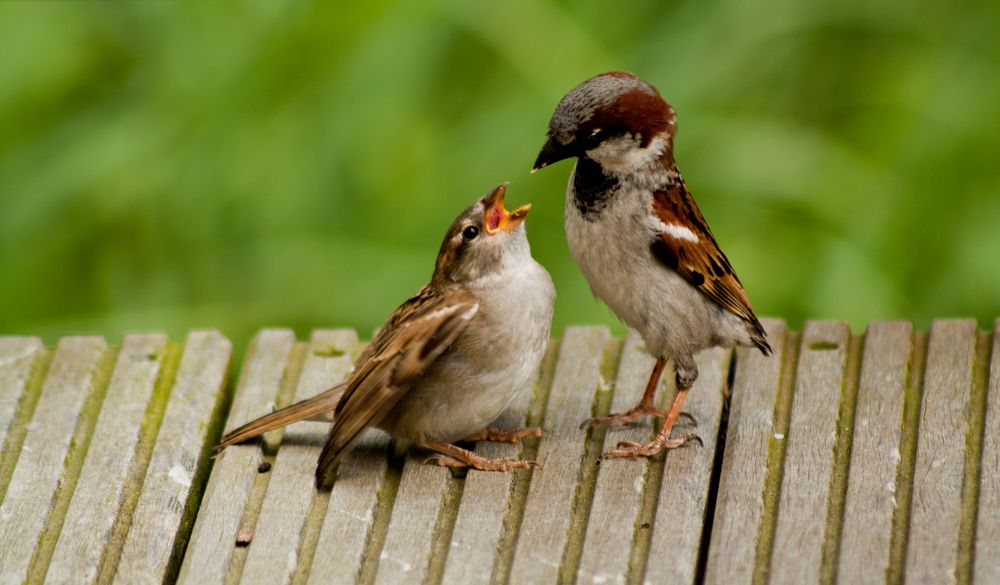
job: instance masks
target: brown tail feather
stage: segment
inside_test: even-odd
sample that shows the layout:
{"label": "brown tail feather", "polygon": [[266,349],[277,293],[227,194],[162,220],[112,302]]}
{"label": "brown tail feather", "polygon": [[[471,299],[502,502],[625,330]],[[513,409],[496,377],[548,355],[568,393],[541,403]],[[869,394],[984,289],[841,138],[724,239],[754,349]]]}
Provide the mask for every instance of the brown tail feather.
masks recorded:
{"label": "brown tail feather", "polygon": [[283,426],[299,421],[315,419],[326,420],[318,417],[331,412],[335,409],[347,385],[342,383],[313,397],[278,410],[248,423],[226,434],[214,448],[219,451],[230,445],[242,442]]}

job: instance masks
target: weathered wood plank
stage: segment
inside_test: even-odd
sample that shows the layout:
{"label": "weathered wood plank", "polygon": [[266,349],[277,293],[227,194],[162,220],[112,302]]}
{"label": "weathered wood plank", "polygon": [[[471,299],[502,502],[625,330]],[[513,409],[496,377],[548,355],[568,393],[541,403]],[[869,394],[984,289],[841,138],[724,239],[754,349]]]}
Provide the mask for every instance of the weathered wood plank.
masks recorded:
{"label": "weathered wood plank", "polygon": [[905,580],[916,583],[951,583],[956,581],[959,530],[966,445],[966,414],[969,407],[976,343],[976,323],[971,320],[944,320],[933,322],[930,333],[921,407],[916,459],[913,477],[913,495],[906,563]]}
{"label": "weathered wood plank", "polygon": [[566,331],[546,409],[544,424],[547,434],[541,438],[537,459],[542,466],[533,470],[523,518],[511,568],[510,583],[555,583],[560,574],[563,557],[569,543],[569,530],[578,487],[577,482],[584,453],[586,432],[579,428],[581,422],[591,416],[593,399],[601,379],[599,368],[602,354],[610,339],[607,329],[599,327],[588,328],[570,327]]}
{"label": "weathered wood plank", "polygon": [[985,584],[1000,583],[1000,318],[994,323],[992,350],[988,376],[986,416],[984,430],[984,439],[980,471],[980,488],[978,508],[978,520],[976,532],[973,575],[975,582]]}
{"label": "weathered wood plank", "polygon": [[225,402],[225,389],[231,353],[231,343],[215,330],[189,333],[139,497],[113,580],[119,583],[140,583],[161,582],[167,576],[172,556],[180,552],[196,510],[189,507],[198,503],[189,500],[193,488],[206,468],[210,452],[209,433],[222,416],[221,409]]}
{"label": "weathered wood plank", "polygon": [[[329,431],[329,424],[322,422],[300,422],[286,429],[272,469],[267,491],[256,526],[240,582],[267,584],[290,583],[302,556],[301,548],[308,512],[317,493],[315,486],[315,471],[320,450]],[[352,365],[351,352],[357,344],[357,334],[352,330],[316,330],[312,335],[307,356],[295,390],[294,402],[307,399],[337,384],[350,372]]]}
{"label": "weathered wood plank", "polygon": [[436,525],[450,474],[450,469],[425,464],[428,454],[420,451],[411,452],[406,458],[375,577],[375,584],[423,583],[430,565],[430,555]]}
{"label": "weathered wood plank", "polygon": [[383,487],[387,471],[387,448],[389,444],[388,435],[376,430],[368,430],[352,453],[339,465],[336,479],[332,488],[309,574],[308,585],[323,585],[329,583],[352,583],[356,581],[361,571],[365,553],[365,547],[376,520],[375,515],[379,494]]}
{"label": "weathered wood plank", "polygon": [[[452,535],[443,578],[443,585],[487,585],[490,581],[510,504],[510,498],[517,474],[528,474],[522,470],[515,473],[469,473],[466,478]],[[499,428],[512,428],[525,426],[532,395],[530,384],[526,386],[493,425]],[[481,442],[476,445],[476,451],[486,457],[492,458],[509,457],[518,458],[521,453],[521,444]]]}
{"label": "weathered wood plank", "polygon": [[68,337],[60,340],[47,377],[41,389],[41,395],[22,447],[22,451],[0,510],[0,568],[0,583],[21,583],[27,578],[32,556],[41,537],[60,485],[64,480],[64,466],[74,448],[73,441],[86,398],[93,390],[101,359],[108,347],[101,337]]}
{"label": "weathered wood plank", "polygon": [[147,419],[149,405],[166,358],[168,340],[165,334],[126,335],[114,369],[91,442],[46,575],[45,583],[64,583],[95,582],[106,550],[111,546],[112,533],[117,518],[122,513],[130,480],[141,478],[142,469],[135,468],[145,464],[140,452],[140,437],[154,422]]}
{"label": "weathered wood plank", "polygon": [[674,583],[695,583],[698,557],[706,515],[709,487],[732,351],[719,349],[699,353],[697,359],[700,375],[686,402],[686,410],[696,417],[699,422],[696,431],[705,446],[690,445],[667,453],[650,548],[645,575],[648,582],[668,580]]}
{"label": "weathered wood plank", "polygon": [[736,367],[719,488],[706,570],[706,583],[715,585],[752,583],[756,552],[755,536],[761,523],[764,506],[763,498],[769,445],[774,433],[774,412],[786,346],[786,326],[782,320],[767,319],[763,321],[774,354],[766,358],[755,349],[739,348],[736,355]]}
{"label": "weathered wood plank", "polygon": [[[577,574],[577,583],[624,582],[628,569],[631,548],[635,538],[636,521],[641,507],[643,487],[649,463],[648,459],[630,460],[608,459],[599,465],[588,524]],[[613,393],[610,412],[625,412],[640,401],[655,361],[645,350],[641,337],[633,331],[629,331],[624,345]],[[602,451],[612,448],[620,441],[629,440],[642,443],[648,440],[655,431],[652,416],[641,423],[619,428],[610,428],[605,436]],[[661,383],[658,394],[662,394],[665,384]],[[664,379],[672,375],[667,372]]]}
{"label": "weathered wood plank", "polygon": [[829,506],[831,474],[833,470],[834,448],[837,437],[836,427],[846,364],[849,331],[845,323],[809,321],[804,327],[786,448],[771,568],[771,583],[818,583],[822,558],[826,515]]}
{"label": "weathered wood plank", "polygon": [[[18,407],[24,399],[34,367],[45,351],[42,341],[35,337],[0,337],[0,460],[6,459],[8,451],[14,446],[8,446],[7,441]],[[0,475],[0,498],[3,498],[3,487],[5,483]]]}
{"label": "weathered wood plank", "polygon": [[[232,561],[235,543],[259,467],[264,460],[260,442],[230,446],[217,456],[206,489],[178,580],[182,584],[200,585],[223,584]],[[257,335],[248,352],[225,428],[227,432],[270,411],[288,374],[287,365],[295,339],[293,332],[286,329],[267,329]]]}
{"label": "weathered wood plank", "polygon": [[838,570],[838,581],[845,583],[884,583],[890,560],[890,545],[894,512],[896,507],[896,481],[900,459],[901,431],[908,372],[913,346],[913,327],[911,323],[900,321],[879,321],[868,324],[859,383]]}

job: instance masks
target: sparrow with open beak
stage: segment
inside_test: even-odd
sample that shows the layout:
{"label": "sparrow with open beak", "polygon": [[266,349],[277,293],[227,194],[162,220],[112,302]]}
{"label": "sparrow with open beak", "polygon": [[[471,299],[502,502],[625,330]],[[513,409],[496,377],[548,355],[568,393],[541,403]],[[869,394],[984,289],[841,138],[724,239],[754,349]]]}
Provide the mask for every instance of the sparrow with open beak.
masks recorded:
{"label": "sparrow with open beak", "polygon": [[300,420],[328,420],[333,410],[333,424],[317,465],[317,485],[326,483],[339,460],[349,453],[367,427],[376,427],[436,454],[428,461],[445,466],[460,466],[489,471],[506,471],[530,467],[534,462],[508,458],[488,459],[453,444],[462,440],[514,440],[542,434],[539,429],[494,429],[488,427],[535,375],[548,344],[555,291],[548,272],[532,258],[523,223],[530,204],[508,211],[504,205],[506,184],[500,185],[465,210],[451,225],[441,246],[431,281],[392,314],[356,362],[353,372],[345,382],[312,398],[252,421],[224,436],[218,449]]}
{"label": "sparrow with open beak", "polygon": [[[578,158],[569,180],[565,208],[565,227],[569,248],[594,293],[607,304],[618,317],[642,335],[646,348],[657,359],[641,402],[626,413],[591,419],[590,424],[626,424],[649,414],[664,417],[660,430],[649,443],[622,442],[605,457],[652,456],[663,449],[681,446],[686,439],[669,436],[687,394],[699,374],[693,354],[709,347],[754,346],[766,355],[771,354],[765,333],[729,260],[721,250],[683,180],[674,160],[675,112],[654,87],[628,72],[610,72],[588,79],[570,91],[559,103],[548,126],[548,138],[537,159],[533,171],[567,158]],[[677,391],[672,407],[665,411],[654,406],[657,386],[668,358],[674,362]]]}

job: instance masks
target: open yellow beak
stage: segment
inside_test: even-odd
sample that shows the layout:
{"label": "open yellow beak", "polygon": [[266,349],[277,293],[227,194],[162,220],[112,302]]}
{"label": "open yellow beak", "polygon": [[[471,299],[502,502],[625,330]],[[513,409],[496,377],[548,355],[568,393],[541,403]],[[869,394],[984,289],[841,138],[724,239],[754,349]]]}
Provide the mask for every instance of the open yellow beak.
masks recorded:
{"label": "open yellow beak", "polygon": [[504,205],[504,198],[507,182],[495,188],[488,201],[484,215],[484,223],[486,234],[493,235],[500,231],[510,232],[523,222],[528,212],[531,208],[531,204],[526,204],[508,212]]}

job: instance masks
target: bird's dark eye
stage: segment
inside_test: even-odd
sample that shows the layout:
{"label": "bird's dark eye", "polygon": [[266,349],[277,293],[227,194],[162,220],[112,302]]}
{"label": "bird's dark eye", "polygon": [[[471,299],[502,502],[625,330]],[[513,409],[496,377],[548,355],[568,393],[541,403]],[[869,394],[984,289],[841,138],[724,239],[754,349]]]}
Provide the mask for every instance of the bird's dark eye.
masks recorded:
{"label": "bird's dark eye", "polygon": [[476,238],[479,233],[479,229],[475,226],[470,225],[463,230],[462,235],[465,240],[472,240]]}

